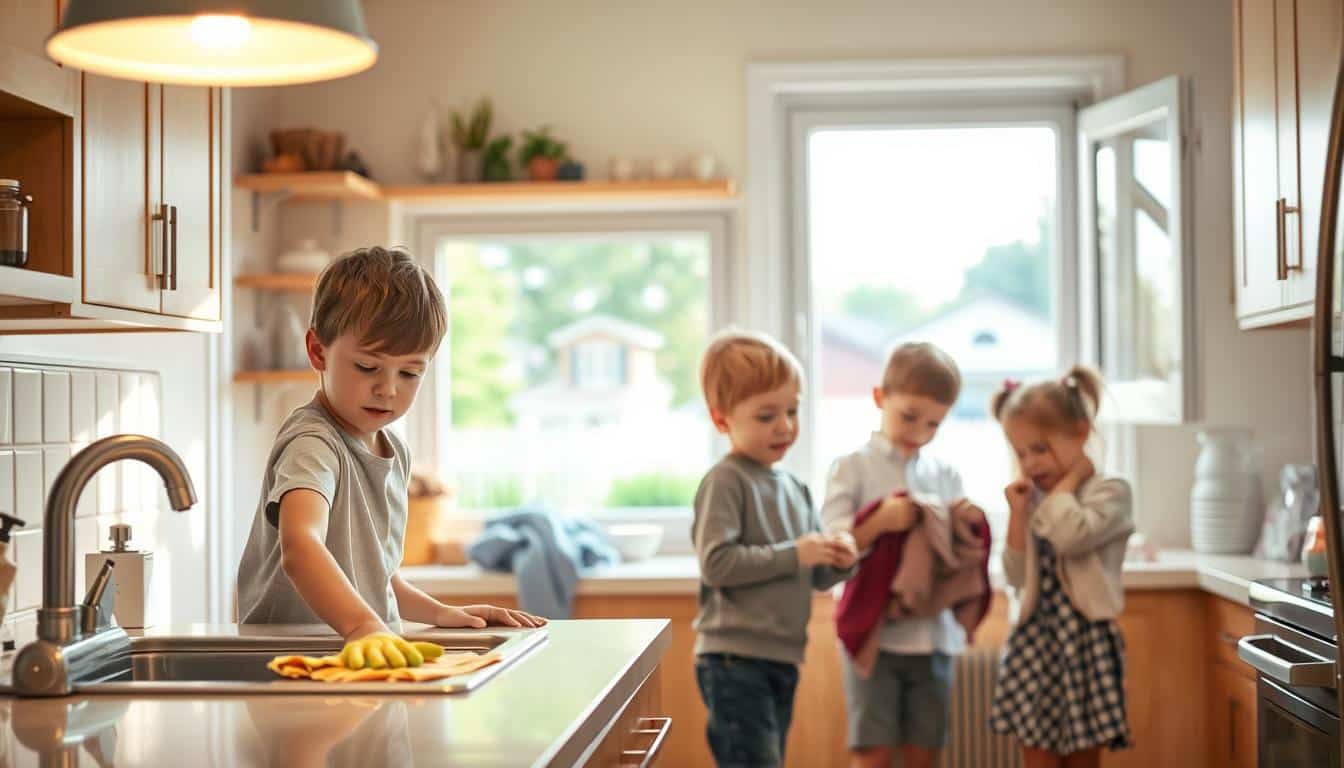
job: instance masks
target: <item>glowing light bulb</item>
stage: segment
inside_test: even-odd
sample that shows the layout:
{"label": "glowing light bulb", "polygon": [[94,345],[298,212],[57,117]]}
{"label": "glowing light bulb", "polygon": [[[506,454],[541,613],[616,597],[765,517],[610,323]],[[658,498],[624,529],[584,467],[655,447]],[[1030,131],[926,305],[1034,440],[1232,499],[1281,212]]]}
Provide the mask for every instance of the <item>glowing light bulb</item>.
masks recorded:
{"label": "glowing light bulb", "polygon": [[251,26],[249,20],[241,16],[231,15],[199,15],[192,20],[189,31],[190,37],[195,44],[203,48],[214,49],[235,49],[243,47],[250,40]]}

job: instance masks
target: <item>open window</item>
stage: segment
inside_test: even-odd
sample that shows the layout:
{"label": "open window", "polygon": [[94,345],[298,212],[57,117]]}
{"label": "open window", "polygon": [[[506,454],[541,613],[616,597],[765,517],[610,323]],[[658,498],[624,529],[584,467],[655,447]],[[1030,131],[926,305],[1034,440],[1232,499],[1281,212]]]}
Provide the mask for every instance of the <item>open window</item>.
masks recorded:
{"label": "open window", "polygon": [[1079,296],[1082,357],[1103,370],[1114,405],[1108,400],[1104,413],[1113,421],[1154,424],[1187,422],[1195,418],[1196,400],[1193,300],[1193,252],[1190,235],[1188,167],[1183,115],[1184,87],[1179,77],[1170,77],[1080,110],[1078,116],[1080,201]]}

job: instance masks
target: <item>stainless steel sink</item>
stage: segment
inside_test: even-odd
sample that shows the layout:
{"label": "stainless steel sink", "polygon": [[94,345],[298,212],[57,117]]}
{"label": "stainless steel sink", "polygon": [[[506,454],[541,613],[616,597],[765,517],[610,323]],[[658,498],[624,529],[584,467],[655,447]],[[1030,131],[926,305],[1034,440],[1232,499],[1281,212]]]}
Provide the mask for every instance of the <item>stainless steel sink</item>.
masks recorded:
{"label": "stainless steel sink", "polygon": [[475,632],[434,631],[409,635],[409,639],[433,641],[445,647],[448,653],[497,653],[502,661],[473,673],[444,680],[416,683],[363,682],[359,683],[328,683],[282,679],[265,667],[272,658],[281,654],[328,655],[339,651],[341,644],[339,637],[132,637],[128,663],[101,680],[74,684],[75,694],[155,695],[160,694],[232,694],[381,693],[385,694],[458,693],[475,689],[547,638],[545,628],[525,631]]}

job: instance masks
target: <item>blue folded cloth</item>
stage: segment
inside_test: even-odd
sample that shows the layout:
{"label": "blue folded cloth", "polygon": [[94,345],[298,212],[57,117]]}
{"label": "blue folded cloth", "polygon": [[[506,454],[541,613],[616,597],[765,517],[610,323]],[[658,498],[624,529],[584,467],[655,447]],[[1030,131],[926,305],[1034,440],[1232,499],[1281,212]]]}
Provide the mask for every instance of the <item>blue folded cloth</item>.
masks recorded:
{"label": "blue folded cloth", "polygon": [[481,535],[468,547],[467,554],[472,561],[487,569],[513,572],[516,578],[520,607],[525,611],[548,618],[561,619],[571,616],[573,596],[581,573],[590,568],[619,562],[619,555],[596,524],[587,520],[563,518],[546,509],[522,508],[498,515],[488,520]]}

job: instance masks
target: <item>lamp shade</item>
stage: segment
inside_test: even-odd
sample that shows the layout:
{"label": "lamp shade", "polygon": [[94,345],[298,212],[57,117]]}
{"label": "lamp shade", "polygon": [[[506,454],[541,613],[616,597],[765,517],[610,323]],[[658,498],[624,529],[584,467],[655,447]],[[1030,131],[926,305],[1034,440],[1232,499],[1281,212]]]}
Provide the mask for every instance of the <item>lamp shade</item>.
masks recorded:
{"label": "lamp shade", "polygon": [[59,29],[47,40],[46,51],[53,60],[92,73],[133,80],[191,85],[236,86],[268,86],[311,82],[343,77],[370,68],[377,58],[377,46],[366,33],[359,0],[92,0],[70,0]]}

